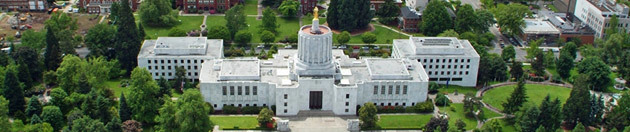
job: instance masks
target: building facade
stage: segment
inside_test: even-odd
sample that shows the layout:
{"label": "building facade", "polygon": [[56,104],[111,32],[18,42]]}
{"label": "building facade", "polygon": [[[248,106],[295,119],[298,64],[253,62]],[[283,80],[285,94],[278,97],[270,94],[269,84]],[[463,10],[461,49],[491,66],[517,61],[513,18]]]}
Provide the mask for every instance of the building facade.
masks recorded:
{"label": "building facade", "polygon": [[529,42],[543,38],[543,43],[548,44],[555,43],[557,39],[560,35],[561,31],[556,28],[552,23],[548,21],[544,21],[541,19],[524,19],[525,25],[526,25],[523,29],[522,27],[522,32],[520,35],[521,39],[526,42]]}
{"label": "building facade", "polygon": [[421,15],[413,9],[409,8],[411,7],[404,6],[406,7],[401,7],[400,10],[401,10],[399,19],[398,28],[405,32],[419,32],[418,23],[419,23],[421,19]]}
{"label": "building facade", "polygon": [[408,39],[395,39],[393,45],[393,50],[391,56],[394,58],[404,58],[420,62],[427,73],[430,81],[434,81],[441,84],[449,84],[472,87],[476,86],[480,57],[472,46],[468,40],[459,40],[453,37],[411,37]]}
{"label": "building facade", "polygon": [[185,12],[190,13],[195,13],[201,11],[207,11],[212,14],[217,13],[223,13],[232,7],[240,3],[242,3],[238,0],[177,0],[176,2],[176,6],[181,9]]}
{"label": "building facade", "polygon": [[200,84],[200,89],[205,101],[210,102],[216,110],[222,110],[224,106],[242,107],[247,106],[276,106],[276,115],[285,116],[297,115],[300,111],[317,110],[329,111],[337,115],[354,115],[361,104],[369,102],[383,106],[412,106],[427,99],[428,77],[420,63],[413,60],[392,58],[388,59],[355,59],[343,54],[343,50],[332,50],[332,30],[326,26],[319,26],[318,20],[314,19],[313,25],[302,26],[298,33],[298,50],[279,50],[270,60],[261,60],[254,58],[216,59],[204,62],[201,69]]}
{"label": "building facade", "polygon": [[[111,4],[113,4],[115,2],[119,2],[119,0],[78,0],[77,7],[85,9],[87,13],[110,13],[111,11]],[[135,11],[139,6],[139,0],[129,0],[129,4],[132,11]]]}
{"label": "building facade", "polygon": [[312,13],[314,8],[317,6],[318,0],[299,0],[300,2],[300,6],[299,8],[302,14],[305,14]]}
{"label": "building facade", "polygon": [[0,0],[0,7],[2,10],[13,11],[43,11],[47,10],[47,2],[44,0]]}
{"label": "building facade", "polygon": [[[630,19],[628,16],[630,9],[627,5],[622,4],[618,4],[614,1],[600,0],[577,0],[576,2],[574,14],[582,23],[588,26],[595,31],[595,37],[599,38],[603,38],[605,35],[605,30],[611,26],[618,26],[620,30],[625,28],[625,31],[630,31],[629,22],[630,24]],[[618,25],[610,25],[610,19],[614,16],[612,15],[616,15],[619,21]]]}
{"label": "building facade", "polygon": [[208,39],[205,37],[160,37],[156,40],[145,40],[138,56],[138,66],[145,68],[150,71],[154,79],[158,79],[162,77],[166,79],[174,79],[176,71],[175,70],[176,67],[183,67],[186,71],[186,78],[191,79],[198,79],[200,75],[199,71],[201,70],[201,64],[209,60],[218,59],[223,57],[223,40],[212,39]]}
{"label": "building facade", "polygon": [[[380,9],[385,2],[385,0],[370,0],[370,9],[375,11],[376,12]],[[394,0],[394,5],[395,3],[398,7],[402,7],[402,1],[400,0]]]}

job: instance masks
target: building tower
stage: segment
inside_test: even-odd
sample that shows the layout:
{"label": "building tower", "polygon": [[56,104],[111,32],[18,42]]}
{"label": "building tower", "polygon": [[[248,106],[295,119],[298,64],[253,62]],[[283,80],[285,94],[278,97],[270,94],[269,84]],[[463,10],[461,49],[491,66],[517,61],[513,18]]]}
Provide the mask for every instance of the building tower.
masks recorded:
{"label": "building tower", "polygon": [[307,25],[302,27],[298,32],[298,51],[297,56],[295,61],[295,65],[296,71],[299,76],[320,76],[333,75],[335,71],[334,63],[332,53],[332,41],[333,41],[331,29],[326,26],[320,26],[317,13],[318,11],[317,6],[314,10],[314,17],[312,21],[312,25]]}

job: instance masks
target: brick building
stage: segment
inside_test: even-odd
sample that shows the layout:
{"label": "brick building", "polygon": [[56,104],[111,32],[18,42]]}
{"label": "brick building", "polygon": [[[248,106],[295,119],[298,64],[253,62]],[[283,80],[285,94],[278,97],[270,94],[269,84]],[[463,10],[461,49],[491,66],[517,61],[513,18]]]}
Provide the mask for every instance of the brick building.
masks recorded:
{"label": "brick building", "polygon": [[0,9],[10,11],[15,11],[13,10],[22,11],[43,11],[47,10],[48,5],[47,7],[46,3],[48,3],[44,0],[0,0]]}
{"label": "brick building", "polygon": [[[115,3],[113,2],[117,2],[120,0],[79,0],[77,4],[76,4],[79,8],[83,8],[85,9],[87,13],[109,13],[111,9],[111,4]],[[139,6],[139,0],[129,0],[131,8],[134,12]]]}
{"label": "brick building", "polygon": [[[385,0],[370,0],[370,9],[375,11],[375,12],[379,10],[385,2]],[[402,1],[400,0],[394,0],[394,2],[397,6],[402,8]]]}
{"label": "brick building", "polygon": [[418,32],[418,24],[421,19],[421,17],[419,13],[409,7],[406,6],[399,9],[401,9],[399,20],[398,28],[405,32]]}
{"label": "brick building", "polygon": [[237,0],[177,0],[176,2],[176,6],[185,12],[190,13],[195,13],[199,11],[207,11],[212,14],[217,13],[222,13],[226,11],[231,7],[235,6],[240,3],[243,3],[243,1]]}
{"label": "brick building", "polygon": [[300,8],[299,8],[302,13],[305,14],[311,13],[313,10],[317,5],[318,0],[299,0],[300,2]]}

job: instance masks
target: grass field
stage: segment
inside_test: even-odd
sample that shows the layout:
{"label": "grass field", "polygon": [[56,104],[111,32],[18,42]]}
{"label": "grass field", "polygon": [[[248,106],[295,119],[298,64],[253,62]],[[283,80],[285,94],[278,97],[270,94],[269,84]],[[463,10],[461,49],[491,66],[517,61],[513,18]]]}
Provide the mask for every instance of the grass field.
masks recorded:
{"label": "grass field", "polygon": [[[526,105],[534,105],[538,106],[547,95],[550,95],[552,100],[556,98],[560,99],[561,104],[565,103],[570,94],[571,89],[557,86],[553,86],[533,84],[525,84],[527,98],[528,102],[527,101]],[[517,85],[509,85],[505,86],[494,88],[486,92],[483,97],[483,101],[488,104],[500,110],[503,110],[503,106],[501,104],[505,102],[512,92]]]}
{"label": "grass field", "polygon": [[514,125],[511,125],[507,123],[507,122],[502,119],[495,119],[487,121],[486,122],[482,128],[487,126],[488,125],[492,122],[494,121],[498,121],[501,127],[502,127],[502,131],[505,132],[515,132],[517,131]]}
{"label": "grass field", "polygon": [[[285,36],[289,36],[293,34],[296,34],[299,29],[299,22],[297,18],[291,18],[277,17],[277,23],[279,26],[278,30],[277,28],[278,33],[276,33],[276,40],[284,39]],[[247,16],[246,21],[249,26],[247,30],[253,34],[252,38],[251,43],[261,43],[260,38],[261,34],[260,32],[261,30],[260,25],[262,24],[262,20],[257,20],[256,17],[248,17]],[[225,26],[226,22],[226,21],[223,16],[208,16],[207,21],[207,25],[208,27],[219,26]]]}
{"label": "grass field", "polygon": [[[375,30],[371,32],[377,36],[377,42],[376,40],[375,44],[392,44],[392,40],[395,39],[408,39],[409,37],[407,36],[379,26],[374,26],[375,28]],[[352,44],[364,44],[364,42],[362,40],[361,35],[355,35],[357,36],[352,36],[349,42],[347,43]],[[334,42],[337,42],[335,37]],[[338,35],[339,34],[334,34],[334,36]]]}
{"label": "grass field", "polygon": [[220,129],[229,128],[233,128],[237,125],[239,129],[256,129],[259,127],[257,121],[256,116],[210,116],[210,118],[211,122],[215,125],[219,125]]}
{"label": "grass field", "polygon": [[258,11],[257,13],[257,7],[258,1],[256,0],[245,0],[244,9],[245,14],[248,15],[257,15]]}
{"label": "grass field", "polygon": [[[181,23],[173,27],[151,27],[144,25],[144,30],[145,28],[146,35],[153,39],[156,39],[157,37],[168,36],[168,33],[170,29],[174,28],[178,28],[183,30],[187,32],[191,30],[199,30],[200,26],[203,22],[203,16],[179,16],[177,19],[181,21]],[[138,16],[136,16],[136,20],[138,23]],[[206,23],[210,23],[212,22],[208,22]]]}
{"label": "grass field", "polygon": [[380,115],[380,119],[377,123],[377,124],[380,128],[381,129],[420,129],[429,121],[432,116],[432,114],[428,114],[424,115],[425,114],[421,115]]}
{"label": "grass field", "polygon": [[437,90],[441,93],[454,93],[456,90],[459,94],[463,94],[470,93],[475,94],[477,91],[477,89],[473,87],[466,87],[454,85],[449,85],[447,89],[446,85],[441,85],[439,86],[443,86]]}
{"label": "grass field", "polygon": [[[440,111],[442,112],[446,112],[449,118],[449,127],[455,127],[456,121],[460,119],[465,122],[466,126],[465,128],[466,130],[470,130],[475,128],[477,124],[477,120],[473,118],[469,118],[465,116],[464,112],[463,103],[453,103],[449,106],[445,107],[439,107]],[[449,108],[454,106],[455,110],[456,111],[453,111]]]}

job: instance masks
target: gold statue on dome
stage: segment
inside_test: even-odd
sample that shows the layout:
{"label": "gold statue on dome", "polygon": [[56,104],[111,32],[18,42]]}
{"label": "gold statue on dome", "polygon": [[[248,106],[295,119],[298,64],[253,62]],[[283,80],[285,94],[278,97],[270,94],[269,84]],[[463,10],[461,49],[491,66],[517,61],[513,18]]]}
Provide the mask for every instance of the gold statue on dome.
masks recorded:
{"label": "gold statue on dome", "polygon": [[318,9],[316,6],[313,11],[314,16],[313,20],[318,20]]}

